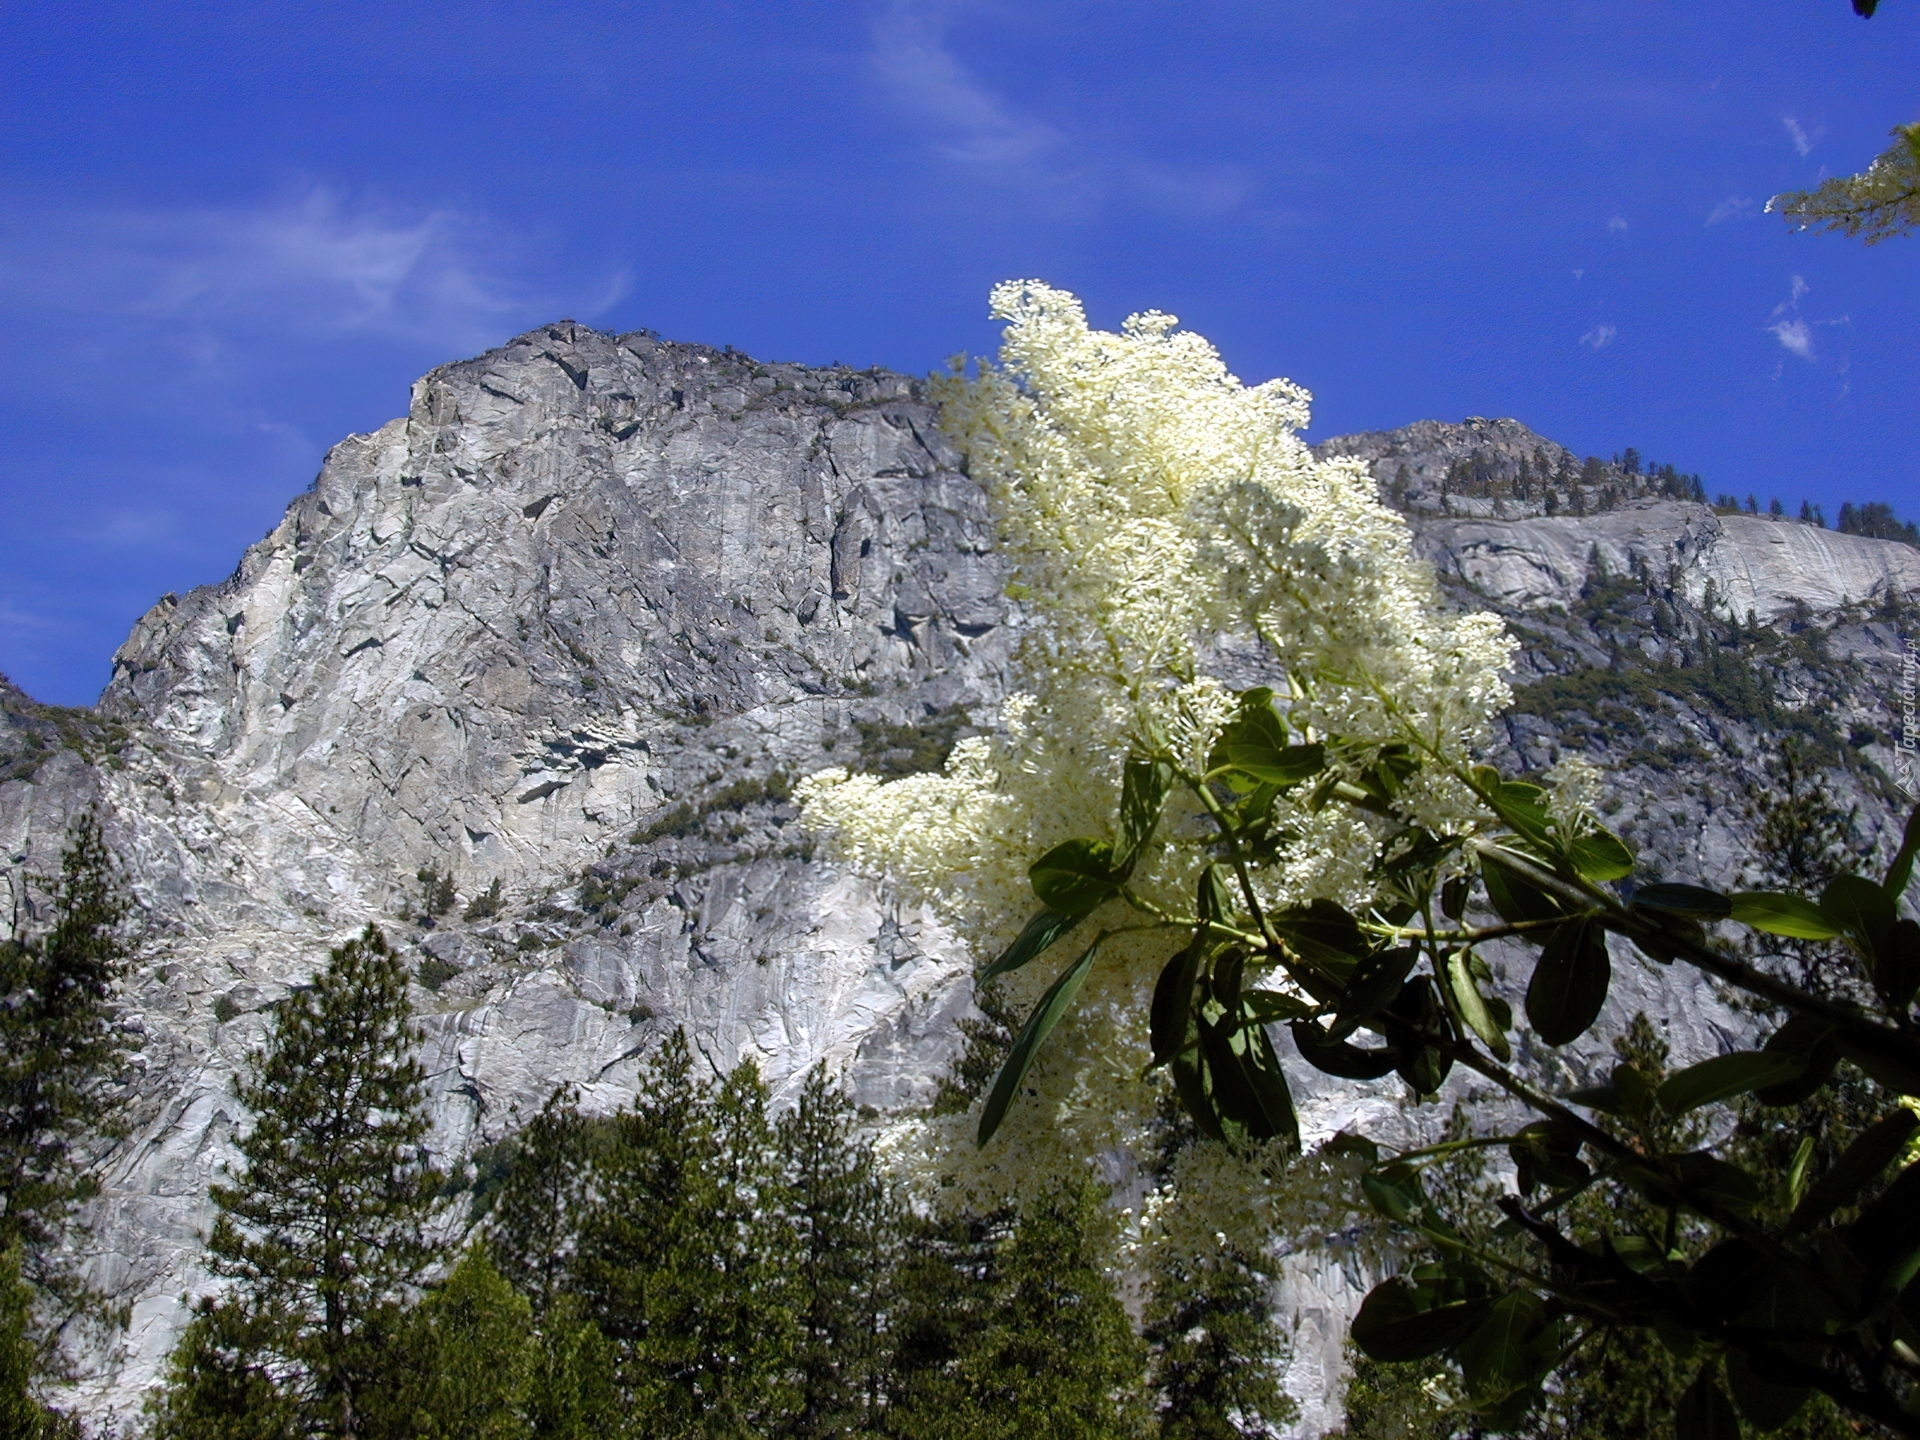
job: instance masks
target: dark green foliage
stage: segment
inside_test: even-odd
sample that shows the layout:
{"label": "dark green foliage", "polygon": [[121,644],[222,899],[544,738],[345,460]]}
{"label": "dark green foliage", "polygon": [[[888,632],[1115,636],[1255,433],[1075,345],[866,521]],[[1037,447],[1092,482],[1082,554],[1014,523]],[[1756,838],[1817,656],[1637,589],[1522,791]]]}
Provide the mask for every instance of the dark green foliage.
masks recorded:
{"label": "dark green foliage", "polygon": [[1117,1440],[1144,1435],[1148,1421],[1142,1393],[1140,1344],[1096,1259],[1095,1230],[1104,1220],[1098,1194],[1089,1186],[1063,1185],[1023,1211],[923,1224],[901,1269],[893,1391],[886,1419],[888,1433],[904,1440],[1013,1440],[1040,1435],[1071,1440]]}
{"label": "dark green foliage", "polygon": [[[267,1368],[305,1426],[343,1437],[369,1434],[362,1411],[390,1363],[384,1346],[396,1325],[395,1311],[434,1256],[420,1229],[439,1181],[420,1151],[426,1135],[422,1069],[410,1054],[420,1039],[411,1021],[404,967],[379,932],[371,928],[332,952],[326,969],[275,1006],[273,1032],[237,1092],[255,1122],[239,1143],[246,1169],[212,1191],[219,1214],[208,1243],[212,1267],[233,1283],[229,1299],[203,1311],[202,1353],[216,1377],[231,1369],[244,1380]],[[179,1434],[194,1433],[190,1397],[204,1387],[190,1346],[176,1368]],[[227,1395],[231,1388],[221,1381],[208,1394]]]}
{"label": "dark green foliage", "polygon": [[684,838],[700,832],[709,816],[724,813],[738,813],[757,804],[786,801],[791,795],[791,782],[784,772],[775,771],[763,779],[749,777],[734,781],[702,799],[698,804],[680,802],[631,835],[630,844],[643,845],[665,838]]}
{"label": "dark green foliage", "polygon": [[1214,1250],[1196,1254],[1169,1246],[1156,1262],[1144,1333],[1151,1357],[1150,1380],[1158,1399],[1160,1440],[1260,1440],[1282,1433],[1298,1411],[1279,1383],[1278,1371],[1288,1349],[1271,1313],[1267,1277],[1258,1263],[1223,1237]]}
{"label": "dark green foliage", "polygon": [[840,1086],[818,1065],[809,1075],[795,1109],[780,1118],[777,1130],[795,1270],[791,1293],[796,1326],[796,1396],[779,1433],[814,1440],[860,1432],[876,1422],[887,1369],[888,1282],[895,1260],[903,1211],[877,1171],[871,1149],[853,1138],[854,1109]]}
{"label": "dark green foliage", "polygon": [[626,1412],[616,1380],[614,1349],[591,1321],[584,1319],[578,1297],[565,1296],[552,1307],[539,1325],[538,1350],[528,1390],[526,1412],[533,1440],[615,1440],[626,1435]]}
{"label": "dark green foliage", "polygon": [[433,1289],[405,1320],[397,1347],[410,1364],[387,1364],[382,1394],[375,1404],[386,1412],[377,1428],[392,1436],[444,1437],[448,1440],[520,1440],[529,1435],[528,1412],[535,1371],[542,1358],[528,1302],[493,1267],[482,1248],[468,1251],[443,1283]]}
{"label": "dark green foliage", "polygon": [[451,869],[444,873],[432,866],[424,866],[417,871],[416,877],[422,888],[420,905],[422,916],[436,917],[447,913],[453,909],[457,899]]}
{"label": "dark green foliage", "polygon": [[[1678,1440],[1673,1419],[1700,1369],[1701,1351],[1678,1353],[1649,1330],[1632,1324],[1596,1323],[1584,1320],[1566,1359],[1518,1432],[1542,1440]],[[1456,1440],[1495,1432],[1462,1403],[1470,1388],[1456,1365],[1441,1357],[1389,1364],[1354,1351],[1354,1375],[1347,1394],[1345,1440]],[[1596,1250],[1605,1242],[1629,1249],[1647,1236],[1688,1264],[1697,1264],[1713,1243],[1712,1231],[1696,1217],[1653,1200],[1633,1185],[1612,1178],[1575,1197],[1564,1211],[1564,1229],[1575,1244]],[[1800,1135],[1826,1124],[1819,1112],[1832,1103],[1827,1099],[1794,1112],[1783,1126],[1771,1119],[1758,1123],[1729,1149],[1729,1156],[1765,1173],[1786,1174]],[[1705,1138],[1700,1122],[1651,1107],[1630,1117],[1601,1117],[1604,1129],[1638,1149],[1652,1153],[1691,1149]],[[1466,1151],[1428,1173],[1426,1191],[1448,1215],[1467,1215],[1496,1198],[1500,1187],[1488,1185],[1480,1152]],[[1641,1092],[1653,1094],[1667,1076],[1667,1046],[1645,1014],[1638,1014],[1615,1042],[1617,1089],[1622,1069],[1636,1074]],[[1885,1433],[1879,1427],[1844,1418],[1828,1398],[1815,1394],[1777,1434],[1788,1440],[1832,1440]],[[1476,1233],[1474,1242],[1519,1263],[1526,1258],[1522,1243]],[[1449,1141],[1470,1137],[1470,1120],[1458,1110],[1448,1131]],[[1441,1262],[1439,1252],[1427,1252],[1425,1264]]]}
{"label": "dark green foliage", "polygon": [[[122,769],[131,736],[124,722],[100,717],[92,708],[54,706],[33,701],[0,674],[0,782],[31,778],[47,760],[63,752],[73,752],[89,765],[103,765],[110,769]],[[170,785],[164,792],[170,801],[174,796]]]}
{"label": "dark green foliage", "polygon": [[775,1434],[811,1437],[856,1433],[870,1424],[888,1364],[887,1314],[900,1215],[866,1144],[853,1137],[851,1104],[822,1070],[809,1075],[796,1110],[770,1124],[764,1087],[747,1064],[716,1086],[699,1081],[684,1033],[675,1031],[648,1062],[634,1107],[606,1120],[581,1117],[572,1091],[560,1089],[488,1167],[501,1173],[491,1188],[485,1235],[500,1270],[528,1296],[552,1366],[580,1369],[588,1394],[560,1384],[554,1405],[592,1408],[599,1385],[650,1435]]}
{"label": "dark green foliage", "polygon": [[461,973],[459,967],[436,956],[427,955],[419,962],[416,973],[420,985],[431,992],[438,992],[445,983]]}
{"label": "dark green foliage", "polygon": [[1431,1362],[1378,1362],[1350,1344],[1347,1352],[1353,1368],[1344,1399],[1345,1418],[1343,1426],[1326,1440],[1479,1440],[1485,1433],[1470,1414],[1447,1404],[1428,1388],[1429,1382],[1442,1382],[1448,1377]]}
{"label": "dark green foliage", "polygon": [[51,891],[51,926],[44,934],[22,942],[0,942],[0,1255],[7,1255],[33,1298],[25,1323],[39,1371],[59,1369],[58,1341],[45,1310],[107,1318],[100,1302],[73,1270],[63,1240],[76,1237],[80,1207],[99,1189],[82,1151],[89,1137],[113,1130],[112,1083],[126,1054],[114,996],[130,949],[123,931],[131,903],[93,812],[84,813],[74,824],[57,879],[41,882]]}
{"label": "dark green foliage", "polygon": [[154,1440],[292,1440],[313,1433],[303,1422],[300,1405],[282,1387],[273,1371],[279,1349],[273,1320],[243,1304],[224,1304],[202,1299],[195,1307],[195,1316],[169,1358],[165,1385],[151,1405]]}
{"label": "dark green foliage", "polygon": [[1843,501],[1836,528],[1842,533],[1894,541],[1920,547],[1920,528],[1911,521],[1901,521],[1886,502],[1871,501],[1858,504]]}
{"label": "dark green foliage", "polygon": [[496,876],[485,891],[473,899],[465,909],[464,918],[471,923],[496,917],[502,910],[502,882]]}
{"label": "dark green foliage", "polygon": [[34,1320],[35,1292],[21,1280],[18,1248],[0,1254],[0,1435],[19,1440],[81,1440],[78,1420],[42,1405],[33,1392],[42,1371],[42,1344],[38,1342]]}
{"label": "dark green foliage", "polygon": [[861,771],[889,779],[942,770],[957,740],[974,732],[964,711],[953,708],[928,715],[915,722],[897,724],[881,721],[854,721],[858,739]]}
{"label": "dark green foliage", "polygon": [[[1817,229],[1861,238],[1869,245],[1912,232],[1920,223],[1920,124],[1898,126],[1893,130],[1894,144],[1875,158],[1866,170],[1856,175],[1828,177],[1814,190],[1792,192],[1777,197],[1769,204],[1799,229]],[[1878,0],[1853,0],[1857,14],[1872,15]]]}
{"label": "dark green foliage", "polygon": [[476,1189],[476,1205],[486,1198],[486,1235],[499,1271],[531,1300],[536,1318],[544,1319],[569,1285],[592,1177],[595,1143],[610,1127],[587,1120],[577,1109],[577,1092],[564,1085],[551,1094],[539,1113],[506,1143],[508,1152],[497,1187],[489,1194]]}
{"label": "dark green foliage", "polygon": [[580,884],[580,901],[583,909],[589,913],[616,916],[620,905],[639,882],[637,876],[616,877],[604,876],[590,869],[582,877]]}
{"label": "dark green foliage", "polygon": [[634,1106],[621,1114],[595,1176],[596,1194],[582,1221],[573,1272],[587,1312],[614,1346],[622,1398],[649,1433],[662,1437],[753,1433],[789,1409],[795,1326],[788,1237],[779,1223],[781,1187],[763,1086],[750,1065],[730,1074],[710,1101],[693,1074],[693,1057],[683,1033],[676,1031],[648,1061]]}

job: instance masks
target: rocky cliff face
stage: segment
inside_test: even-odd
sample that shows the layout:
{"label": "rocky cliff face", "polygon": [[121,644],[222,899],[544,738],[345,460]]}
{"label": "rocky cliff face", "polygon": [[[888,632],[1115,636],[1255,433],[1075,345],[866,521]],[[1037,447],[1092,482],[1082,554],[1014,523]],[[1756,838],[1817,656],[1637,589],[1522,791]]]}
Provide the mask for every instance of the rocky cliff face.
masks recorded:
{"label": "rocky cliff face", "polygon": [[[149,926],[128,995],[145,1046],[130,1135],[109,1155],[95,1275],[133,1305],[133,1327],[83,1388],[92,1412],[134,1412],[203,1278],[195,1236],[210,1220],[206,1184],[233,1154],[232,1073],[265,1032],[261,1008],[320,964],[326,946],[371,921],[414,948],[421,967],[439,1151],[450,1160],[501,1134],[563,1080],[612,1109],[660,1028],[681,1023],[720,1068],[750,1054],[781,1090],[819,1059],[847,1068],[861,1102],[896,1113],[928,1099],[970,1005],[970,956],[936,921],[817,861],[786,797],[791,779],[830,762],[901,774],[938,765],[955,737],[992,718],[1020,618],[1006,607],[984,498],[911,380],[884,372],[810,369],[561,323],[419,381],[407,417],[335,447],[315,484],[223,584],[164,600],[136,626],[94,711],[56,711],[0,690],[0,934],[34,923],[31,872],[51,869],[72,815],[96,803],[137,879]],[[1863,843],[1893,824],[1889,742],[1901,601],[1920,581],[1920,555],[1902,547],[1668,503],[1625,486],[1627,507],[1581,518],[1415,510],[1420,543],[1467,601],[1503,609],[1529,641],[1507,746],[1515,763],[1546,764],[1564,745],[1602,752],[1624,775],[1622,825],[1670,873],[1720,880],[1739,868],[1770,736],[1817,723],[1848,758],[1833,782],[1860,804]],[[1322,1255],[1302,1257],[1288,1283],[1301,1326],[1294,1379],[1308,1436],[1331,1422],[1349,1277]],[[1505,421],[1419,427],[1330,445],[1432,478],[1478,455],[1565,454]],[[1729,1021],[1710,995],[1622,960],[1617,1008],[1663,1014],[1682,1053],[1710,1053]],[[1323,1136],[1364,1112],[1394,1124],[1394,1100],[1314,1078],[1303,1084],[1306,1127]],[[1730,624],[1765,673],[1764,704],[1719,677]],[[436,919],[421,916],[422,870],[451,875],[459,904]]]}

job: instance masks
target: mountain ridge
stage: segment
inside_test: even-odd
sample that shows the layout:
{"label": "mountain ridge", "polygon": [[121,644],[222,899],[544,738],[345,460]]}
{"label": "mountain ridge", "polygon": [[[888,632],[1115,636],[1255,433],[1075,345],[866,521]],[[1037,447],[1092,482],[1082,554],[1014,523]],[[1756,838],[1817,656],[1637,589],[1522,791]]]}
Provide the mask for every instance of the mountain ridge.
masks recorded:
{"label": "mountain ridge", "polygon": [[[685,1023],[718,1065],[754,1055],[782,1094],[817,1060],[847,1068],[860,1102],[894,1114],[929,1100],[970,1012],[971,956],[940,921],[821,861],[786,796],[793,778],[829,763],[905,773],[938,765],[956,735],[992,724],[1023,619],[1006,600],[986,500],[915,380],[883,371],[762,364],[735,353],[558,322],[421,378],[404,416],[333,446],[314,484],[221,583],[165,598],[132,628],[99,706],[60,712],[0,689],[0,824],[8,935],[34,923],[28,873],[52,870],[70,818],[97,803],[150,919],[126,996],[146,1051],[130,1091],[135,1126],[108,1154],[95,1278],[134,1307],[120,1355],[90,1357],[85,1407],[130,1415],[185,1317],[179,1297],[206,1282],[193,1235],[208,1221],[205,1185],[234,1155],[231,1077],[264,1032],[263,1007],[312,970],[328,943],[372,920],[436,969],[417,995],[425,1024],[437,1154],[464,1157],[569,1080],[605,1109],[627,1095],[637,1058],[667,1024]],[[1673,872],[1713,880],[1740,863],[1742,793],[1781,717],[1818,715],[1843,745],[1833,772],[1881,835],[1892,794],[1884,691],[1920,552],[1663,498],[1614,471],[1575,480],[1586,516],[1546,515],[1544,494],[1515,496],[1521,454],[1569,472],[1572,455],[1510,420],[1342,437],[1318,448],[1366,460],[1389,488],[1403,463],[1415,540],[1462,602],[1493,605],[1526,640],[1502,754],[1534,767],[1571,745],[1608,757],[1631,792],[1623,828]],[[1293,1379],[1311,1424],[1337,1402],[1340,1326],[1352,1279],[1302,1260],[1286,1300],[1317,1340],[1298,1348]],[[1783,637],[1757,714],[1702,683],[1750,612]],[[1655,1006],[1696,1049],[1731,1031],[1711,995],[1635,969],[1612,1004]],[[463,904],[500,880],[502,914],[422,923],[418,871],[449,871]],[[1324,1134],[1385,1100],[1304,1075],[1302,1119]]]}

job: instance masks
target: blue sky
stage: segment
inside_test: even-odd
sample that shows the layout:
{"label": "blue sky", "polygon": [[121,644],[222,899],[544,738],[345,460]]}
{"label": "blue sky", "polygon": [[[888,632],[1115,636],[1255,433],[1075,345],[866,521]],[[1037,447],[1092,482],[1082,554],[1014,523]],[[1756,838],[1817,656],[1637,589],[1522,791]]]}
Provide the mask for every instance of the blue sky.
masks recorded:
{"label": "blue sky", "polygon": [[1875,247],[1793,232],[1761,209],[1771,194],[1865,166],[1897,123],[1920,117],[1920,0],[1888,0],[1865,22],[1842,0],[1374,0],[1195,0],[864,0],[536,5],[170,3],[0,6],[0,671],[51,703],[91,702],[130,623],[162,593],[220,579],[312,478],[328,444],[402,413],[414,376],[559,316],[800,360],[925,370],[995,343],[984,300],[995,279],[1032,276],[1080,292],[1098,324],[1159,307],[1215,341],[1245,380],[1289,375],[1317,396],[1312,438],[1433,418],[1510,414],[1584,454],[1634,448],[1744,496],[1884,500],[1920,512],[1920,236]]}

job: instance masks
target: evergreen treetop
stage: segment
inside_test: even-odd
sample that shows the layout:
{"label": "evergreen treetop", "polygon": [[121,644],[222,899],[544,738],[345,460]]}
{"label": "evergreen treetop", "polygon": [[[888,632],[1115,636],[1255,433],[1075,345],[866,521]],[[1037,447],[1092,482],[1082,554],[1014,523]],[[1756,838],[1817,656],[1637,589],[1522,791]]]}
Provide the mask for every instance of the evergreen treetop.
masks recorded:
{"label": "evergreen treetop", "polygon": [[366,1434],[362,1400],[383,1364],[379,1349],[383,1326],[436,1256],[422,1229],[440,1179],[425,1154],[424,1071],[412,1053],[422,1039],[411,1018],[405,968],[379,931],[370,926],[361,936],[333,950],[326,969],[274,1006],[272,1033],[236,1092],[255,1120],[238,1144],[246,1168],[211,1191],[220,1213],[207,1243],[213,1270],[233,1283],[230,1304],[255,1331],[248,1344],[278,1358],[273,1369],[317,1433],[346,1437]]}

